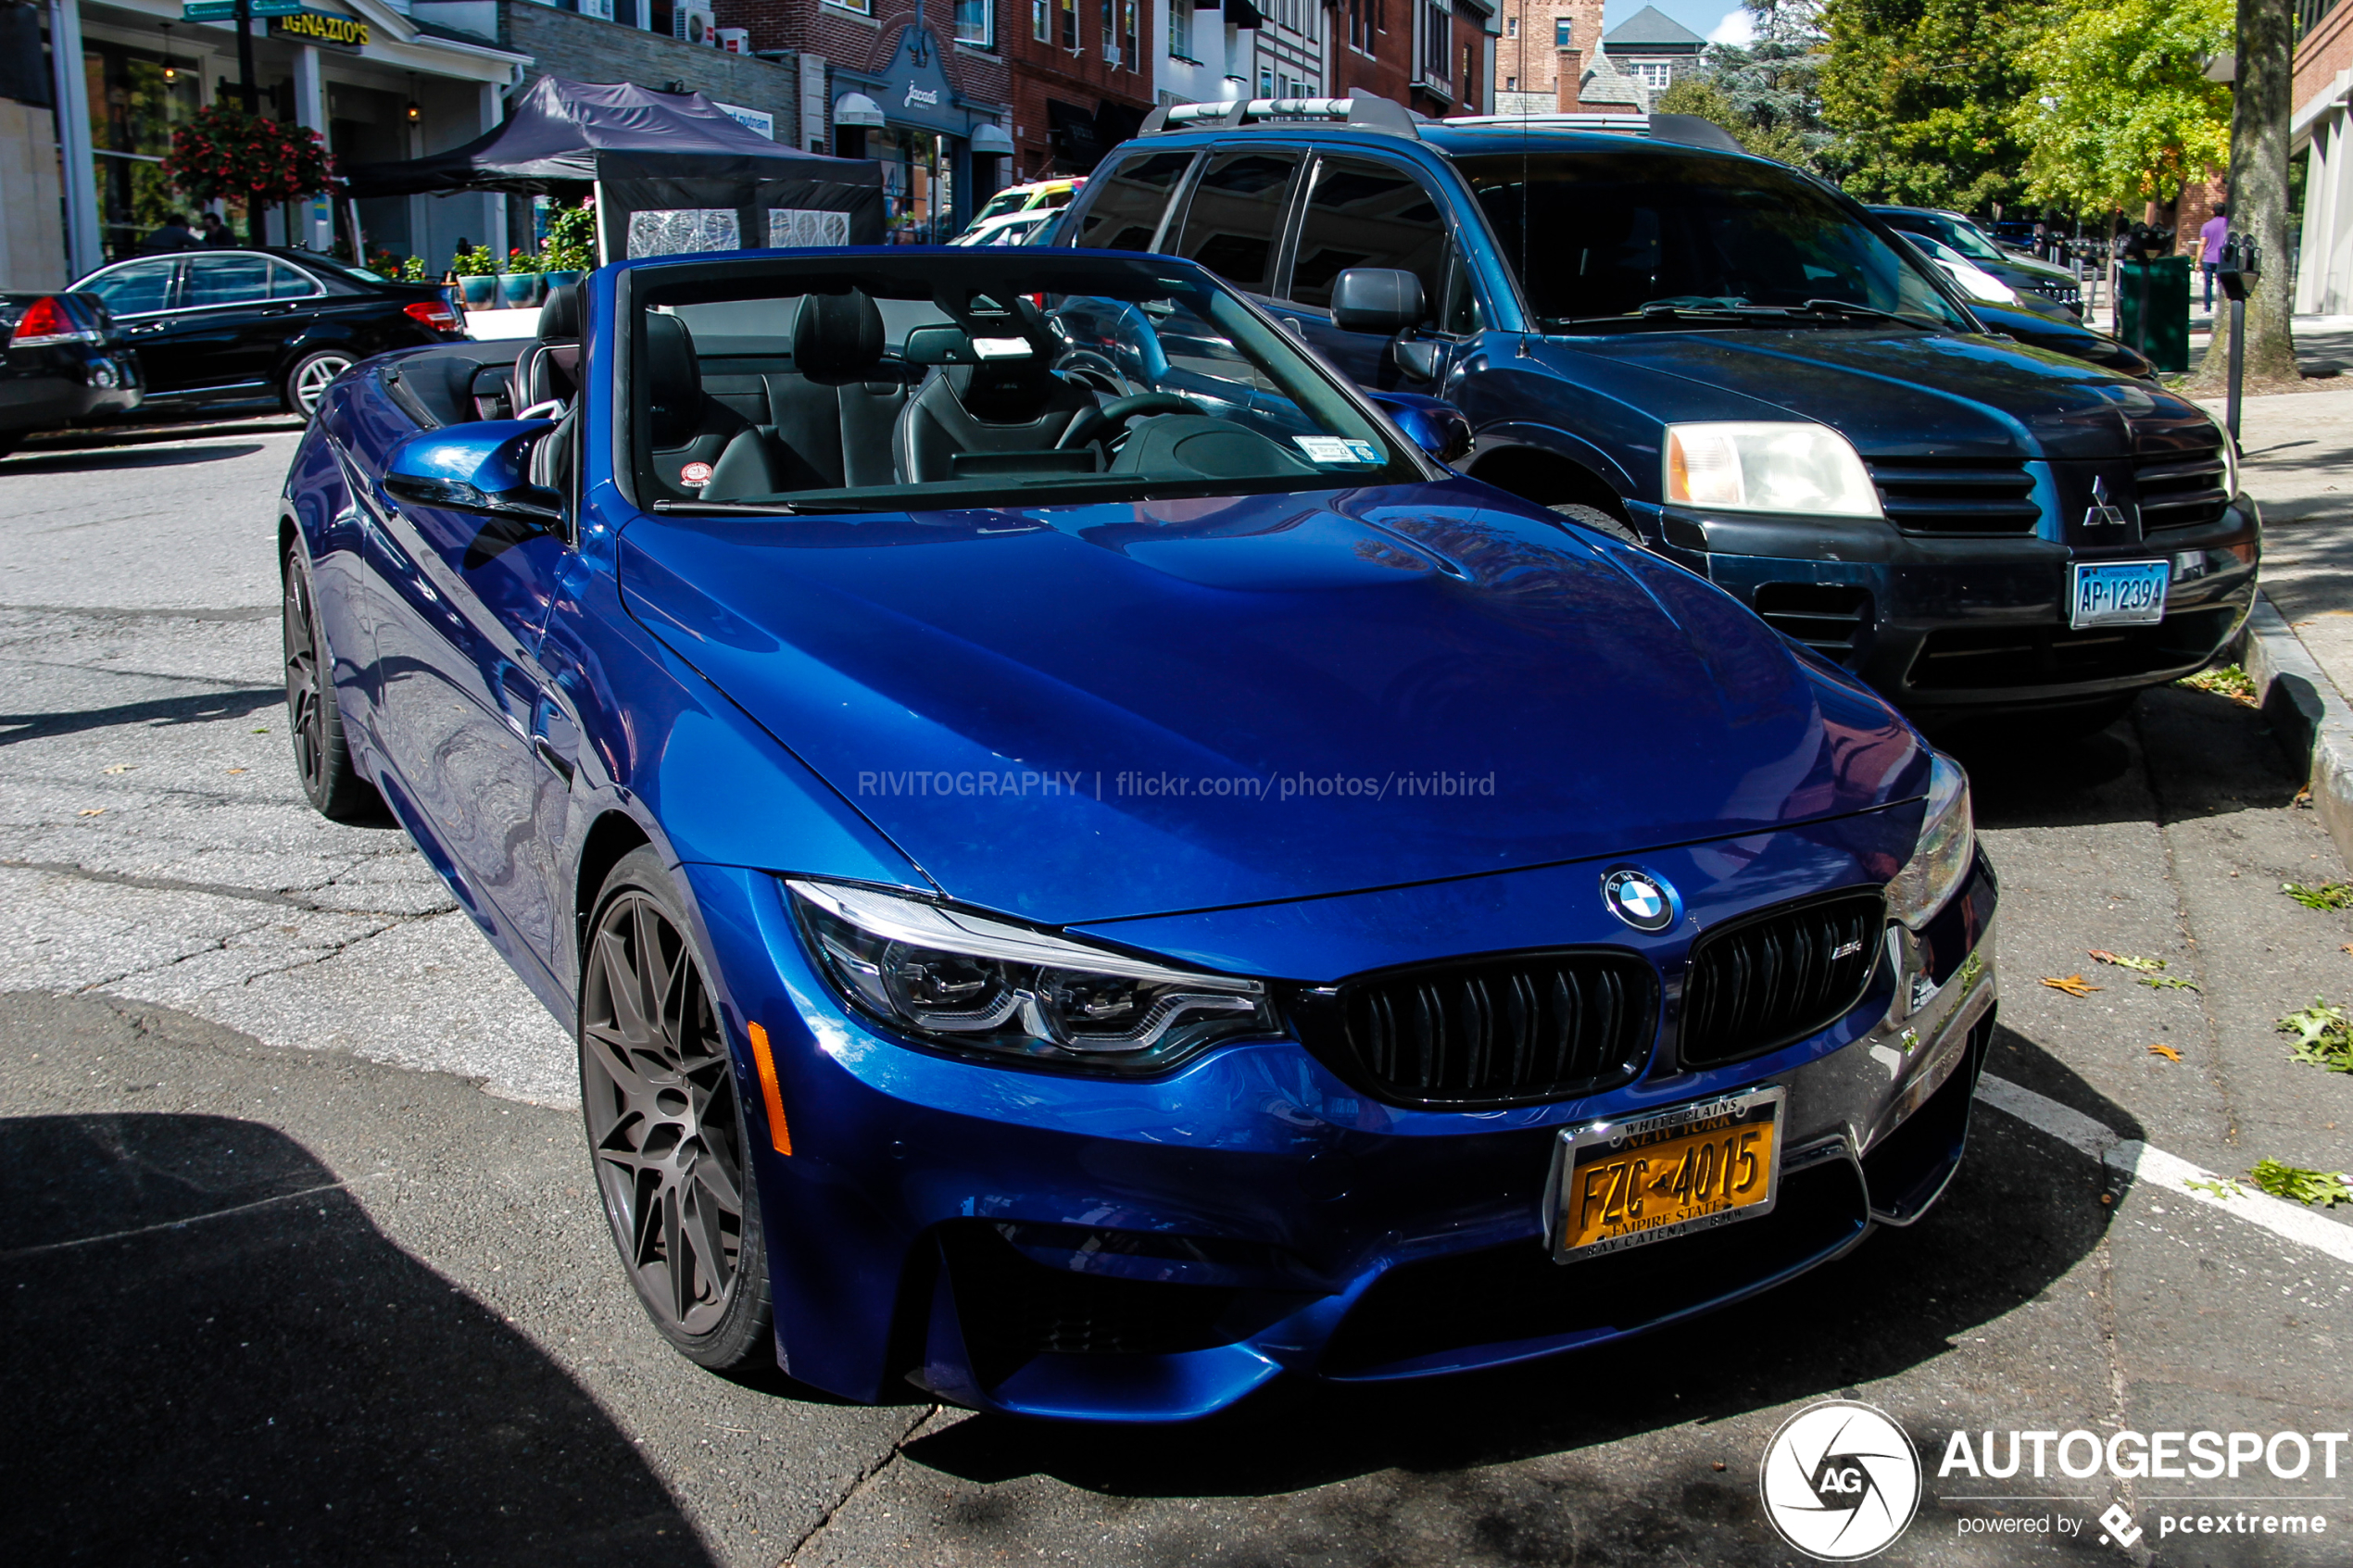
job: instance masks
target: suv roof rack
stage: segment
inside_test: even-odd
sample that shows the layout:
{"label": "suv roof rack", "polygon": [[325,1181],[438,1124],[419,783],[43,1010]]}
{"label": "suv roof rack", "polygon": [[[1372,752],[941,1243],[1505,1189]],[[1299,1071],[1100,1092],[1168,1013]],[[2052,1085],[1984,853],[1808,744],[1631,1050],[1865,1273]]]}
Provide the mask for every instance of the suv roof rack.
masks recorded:
{"label": "suv roof rack", "polygon": [[1260,127],[1306,119],[1339,121],[1353,127],[1418,139],[1417,123],[1424,119],[1401,105],[1357,87],[1346,98],[1265,98],[1164,106],[1152,109],[1139,125],[1139,136],[1192,129]]}
{"label": "suv roof rack", "polygon": [[1554,112],[1527,115],[1472,115],[1449,118],[1438,123],[1444,127],[1503,129],[1520,127],[1611,132],[1733,153],[1744,151],[1731,135],[1720,126],[1695,116],[1658,113],[1649,115]]}

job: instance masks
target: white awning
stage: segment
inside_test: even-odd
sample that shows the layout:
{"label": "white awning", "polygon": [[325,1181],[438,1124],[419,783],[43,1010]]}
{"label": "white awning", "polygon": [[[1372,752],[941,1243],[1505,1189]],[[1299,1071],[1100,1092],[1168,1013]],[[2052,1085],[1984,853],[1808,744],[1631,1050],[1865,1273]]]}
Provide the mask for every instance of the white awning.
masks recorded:
{"label": "white awning", "polygon": [[1010,135],[1001,126],[992,123],[980,123],[973,129],[970,139],[970,150],[974,156],[1012,156],[1015,150]]}
{"label": "white awning", "polygon": [[887,124],[884,113],[874,99],[862,93],[849,92],[837,96],[834,106],[834,121],[837,126],[881,128]]}

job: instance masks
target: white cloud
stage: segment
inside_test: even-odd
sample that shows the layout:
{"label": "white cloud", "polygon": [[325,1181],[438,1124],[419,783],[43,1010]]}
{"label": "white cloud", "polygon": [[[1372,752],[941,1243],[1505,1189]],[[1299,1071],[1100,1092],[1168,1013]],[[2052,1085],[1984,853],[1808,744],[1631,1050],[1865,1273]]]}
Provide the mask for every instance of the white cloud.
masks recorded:
{"label": "white cloud", "polygon": [[1710,43],[1740,46],[1745,46],[1755,40],[1755,29],[1753,18],[1745,8],[1736,7],[1725,15],[1706,36]]}

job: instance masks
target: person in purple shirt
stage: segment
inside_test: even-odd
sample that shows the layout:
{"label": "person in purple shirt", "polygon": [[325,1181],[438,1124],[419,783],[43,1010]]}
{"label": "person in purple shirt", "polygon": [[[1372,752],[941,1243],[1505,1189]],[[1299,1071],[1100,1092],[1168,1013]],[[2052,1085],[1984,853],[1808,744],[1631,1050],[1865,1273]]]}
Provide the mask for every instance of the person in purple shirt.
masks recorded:
{"label": "person in purple shirt", "polygon": [[2204,279],[2205,309],[2210,314],[2212,310],[2216,271],[2229,231],[2226,204],[2219,203],[2211,208],[2211,216],[2199,232],[2197,258]]}

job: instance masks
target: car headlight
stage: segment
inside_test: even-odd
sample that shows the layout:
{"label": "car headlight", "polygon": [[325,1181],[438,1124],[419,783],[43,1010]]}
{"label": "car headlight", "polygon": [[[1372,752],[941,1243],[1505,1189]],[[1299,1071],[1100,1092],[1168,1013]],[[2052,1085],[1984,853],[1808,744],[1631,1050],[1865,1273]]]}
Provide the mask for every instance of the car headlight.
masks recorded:
{"label": "car headlight", "polygon": [[1913,855],[1887,887],[1889,913],[1917,932],[1939,913],[1966,879],[1974,855],[1974,831],[1968,780],[1960,765],[1942,754],[1933,755],[1923,825]]}
{"label": "car headlight", "polygon": [[1713,509],[1872,517],[1883,516],[1875,487],[1861,459],[1849,442],[1829,427],[1806,421],[1686,423],[1667,427],[1665,445],[1666,495],[1668,502]]}
{"label": "car headlight", "polygon": [[809,946],[846,1000],[893,1029],[946,1049],[1013,1058],[1036,1064],[1127,1073],[1161,1071],[1229,1037],[1282,1034],[1266,985],[1258,981],[1186,970],[911,897],[846,884],[786,881]]}
{"label": "car headlight", "polygon": [[2224,467],[2224,488],[2227,499],[2234,501],[2240,494],[2240,469],[2237,444],[2231,435],[2224,419],[2209,413],[2208,418],[2214,425],[2221,440]]}

